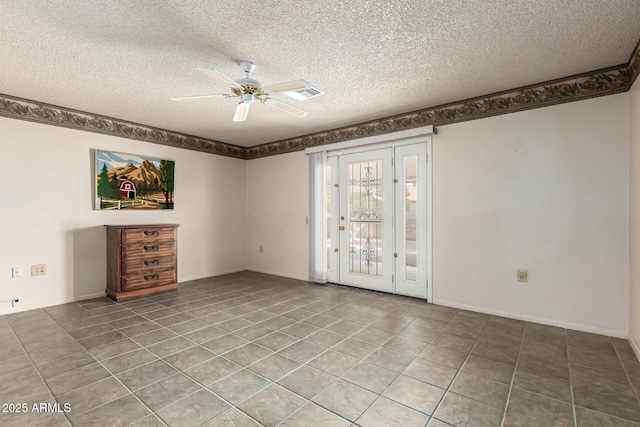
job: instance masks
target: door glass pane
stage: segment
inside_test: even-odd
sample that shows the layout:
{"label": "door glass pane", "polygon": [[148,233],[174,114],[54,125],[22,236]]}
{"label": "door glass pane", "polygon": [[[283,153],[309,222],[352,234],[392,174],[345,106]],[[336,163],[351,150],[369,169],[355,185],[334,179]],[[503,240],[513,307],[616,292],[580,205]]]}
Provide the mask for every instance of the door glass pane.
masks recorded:
{"label": "door glass pane", "polygon": [[382,188],[383,164],[382,159],[368,161],[347,163],[348,195],[348,225],[347,230],[349,234],[349,272],[367,275],[382,276],[382,248],[383,230],[382,226],[383,216],[383,199]]}
{"label": "door glass pane", "polygon": [[418,185],[417,178],[417,165],[418,155],[404,156],[404,188],[405,192],[404,221],[404,252],[405,256],[404,263],[404,279],[410,281],[417,281],[417,260],[418,236],[417,229],[418,225],[417,220]]}

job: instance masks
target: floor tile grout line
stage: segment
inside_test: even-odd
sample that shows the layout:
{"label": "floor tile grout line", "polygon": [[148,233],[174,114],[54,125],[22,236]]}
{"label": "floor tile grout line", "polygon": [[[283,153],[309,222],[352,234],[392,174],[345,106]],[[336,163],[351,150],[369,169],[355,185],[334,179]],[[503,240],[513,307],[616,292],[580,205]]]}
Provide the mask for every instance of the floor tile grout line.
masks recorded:
{"label": "floor tile grout line", "polygon": [[[82,350],[92,357],[95,361],[97,363],[110,374],[110,376],[120,383],[125,389],[129,391],[129,395],[134,393],[124,384],[103,364],[87,349],[83,346],[73,337],[65,329],[65,332],[84,350]],[[99,405],[84,412],[80,416],[91,411],[114,401],[125,396],[121,396],[116,399],[114,399],[101,405]],[[53,392],[50,388],[48,384],[40,374],[39,370],[36,365],[36,369],[50,391],[55,400],[58,401],[58,397]],[[57,319],[52,316],[47,311],[47,313],[60,327],[64,329],[60,324]],[[82,388],[109,378],[109,377],[87,384],[79,388]],[[73,425],[71,418],[65,412],[65,416],[70,424]],[[149,409],[153,414],[153,411],[145,405],[143,405]],[[52,360],[54,361],[62,358],[56,358]],[[86,310],[91,311],[83,307],[81,307]],[[72,354],[80,353],[81,351],[77,352]],[[80,369],[79,367],[75,369]]]}
{"label": "floor tile grout line", "polygon": [[[449,393],[455,393],[450,390],[452,386],[460,375],[464,366],[472,354],[479,341],[482,334],[490,321],[491,317],[488,317],[486,322],[464,360],[458,369],[456,374],[449,384],[433,411],[427,423],[427,425],[436,417],[436,413],[442,405],[445,399]],[[444,330],[453,320],[457,316],[459,312],[442,328],[440,333],[444,332]]]}
{"label": "floor tile grout line", "polygon": [[[619,362],[621,365],[631,389],[634,393],[636,400],[640,407],[640,390],[636,390],[636,386],[635,388],[631,379],[632,376],[629,373],[627,368],[623,362],[619,352],[616,346],[611,343],[613,347]],[[610,340],[611,342],[611,338],[610,336]]]}
{"label": "floor tile grout line", "polygon": [[[133,397],[141,403],[144,407],[148,409],[151,414],[155,414],[155,412],[145,403],[125,384],[106,366],[99,360],[87,349],[85,347],[78,343],[89,355],[94,358],[99,365],[109,373],[111,377],[112,377],[126,389]],[[99,405],[91,409],[84,412],[81,416],[108,404],[121,398],[125,396],[121,396],[101,405]],[[85,385],[86,386],[93,384],[99,381],[95,381],[95,382]],[[68,417],[70,424],[74,425]],[[77,341],[74,337],[74,341],[78,342]]]}
{"label": "floor tile grout line", "polygon": [[[168,377],[179,374],[182,374],[182,371],[179,370],[172,365],[167,363],[164,358],[159,356],[147,349],[147,347],[136,341],[131,338],[133,337],[126,337],[142,347],[133,351],[137,351],[141,349],[144,349],[148,351],[152,354],[157,357],[157,359],[137,366],[127,370],[121,372],[116,375],[91,353],[90,350],[81,345],[86,352],[91,355],[94,359],[98,363],[114,378],[132,395],[145,407],[157,418],[166,425],[166,423],[156,415],[156,411],[153,410],[136,395],[136,393],[120,380],[117,375],[121,375],[121,374],[155,362],[160,360],[167,364],[177,371]],[[116,399],[105,403],[101,405],[95,407],[83,413],[84,414],[99,408],[116,400]],[[140,389],[150,386],[159,382],[167,378],[166,376],[165,378],[152,383]],[[166,340],[151,344],[152,345],[167,341],[177,337],[173,337]],[[100,380],[84,386],[83,387],[102,381]],[[158,324],[154,320],[148,319],[146,320]],[[159,325],[162,328],[167,329],[169,328]],[[113,357],[121,356],[122,354],[118,355]],[[197,346],[199,344],[194,342]],[[182,336],[180,333],[178,336]],[[74,337],[70,337],[73,338],[77,342]],[[207,388],[204,385],[203,388]],[[118,399],[123,397],[122,395]],[[107,322],[102,321],[106,324]],[[55,397],[52,392],[53,397]],[[213,352],[211,353],[218,354]],[[54,321],[56,320],[54,317]],[[122,334],[125,336],[127,335]],[[113,329],[116,330],[118,329]],[[156,331],[151,331],[154,332]],[[145,334],[140,334],[143,335]],[[112,343],[107,343],[110,344]],[[104,359],[107,360],[109,359]]]}
{"label": "floor tile grout line", "polygon": [[[255,324],[233,331],[226,331],[225,329],[226,334],[220,336],[206,342],[208,342],[214,340],[223,336],[231,335],[235,335],[235,332],[251,327],[258,324],[259,323],[253,323]],[[189,340],[197,345],[201,346],[211,351],[211,349],[206,348],[202,345],[207,343],[200,343],[196,342],[185,336],[187,334],[181,334],[174,331],[171,332],[178,334],[178,336],[182,336],[184,338]],[[148,320],[157,324],[163,328],[171,330],[167,327],[162,325],[154,321],[158,319],[148,319]],[[217,324],[224,322],[225,321],[221,321],[213,324],[208,324],[210,325],[197,330],[205,329],[210,326],[214,326]],[[170,339],[177,338],[175,337],[171,337],[166,340],[160,341],[156,343],[150,344],[151,345],[158,344],[162,342],[168,341]],[[227,353],[236,349],[242,346],[243,345],[236,347],[235,347],[231,349],[226,352],[224,352]],[[136,341],[135,340],[135,336],[133,337],[128,337],[131,339],[137,343],[137,344],[141,345],[143,345]],[[224,353],[219,353],[212,351],[216,355],[220,356]],[[299,341],[302,339],[291,335],[289,335],[295,338]],[[227,320],[231,320],[235,318],[239,318],[241,316],[236,316],[231,319],[227,319]],[[256,340],[248,340],[248,344],[254,341]],[[270,318],[276,317],[279,315],[275,315]],[[183,350],[178,350],[180,351],[174,352],[177,353]],[[194,331],[190,331],[189,333],[192,332],[196,332]],[[145,348],[148,346],[142,346]],[[151,331],[149,333],[153,332],[155,331]],[[141,334],[139,335],[143,335],[145,334]],[[190,319],[193,320],[195,319]],[[269,319],[264,319],[267,320]],[[247,344],[242,344],[245,345]],[[255,344],[258,345],[260,344]]]}
{"label": "floor tile grout line", "polygon": [[[233,408],[240,410],[237,406],[226,399],[222,396],[216,393],[200,382],[190,376],[189,378],[197,384],[201,386],[201,388],[178,399],[152,412],[155,416],[165,422],[157,413],[170,406],[198,393],[203,390],[205,390],[212,394],[230,406],[230,408],[226,409],[223,413]],[[181,374],[188,376],[188,374],[180,373],[173,374],[160,380],[139,389],[136,391],[139,391],[145,388],[156,384],[172,376]],[[265,389],[271,385],[270,383],[269,385],[265,386],[249,397],[246,400],[254,396]],[[239,372],[245,369],[243,368],[228,375],[220,379],[225,379],[238,372]],[[205,424],[211,420],[204,421]],[[238,405],[245,401],[238,402]],[[136,392],[131,392],[134,394]]]}
{"label": "floor tile grout line", "polygon": [[[250,365],[244,367],[236,364],[234,361],[227,358],[223,355],[247,344],[243,344],[243,345],[236,347],[222,354],[219,354],[215,352],[211,352],[219,355],[216,357],[221,357],[224,359],[241,367],[241,369],[221,378],[218,379],[213,383],[221,381],[240,371],[245,370],[249,371],[253,373],[254,372],[249,370],[251,369],[248,369]],[[255,393],[245,399],[241,402],[238,403],[238,405],[254,396],[273,384],[277,384],[276,381],[273,381],[263,376],[258,373],[255,373],[255,374],[268,381],[269,381],[270,384],[262,388]],[[232,404],[221,396],[220,396],[214,392],[205,385],[196,380],[195,378],[189,377],[189,378],[193,380],[198,384],[205,388],[215,395],[220,398],[224,401],[232,406],[237,408],[237,406]],[[257,360],[251,364],[256,363],[270,356],[271,355],[269,355]],[[144,387],[146,387],[150,386],[167,378],[163,378],[163,379],[148,385]],[[189,376],[187,375],[189,374],[183,374],[185,373],[181,370],[178,370],[177,368],[178,373]],[[155,360],[142,365],[139,365],[138,367],[155,362],[155,361]],[[303,337],[304,338],[299,338],[296,342],[302,341],[305,338]],[[224,335],[224,336],[233,334],[233,332],[229,332],[228,334]],[[336,322],[333,322],[331,325],[336,323],[340,321],[341,320],[336,320]],[[201,364],[206,363],[206,361],[204,361],[200,363]],[[192,367],[198,366],[199,364],[197,364]],[[311,401],[310,400],[303,397],[305,399],[309,401]],[[184,399],[185,398],[189,396],[186,396],[182,398]],[[184,336],[181,334],[179,334],[179,336]],[[161,360],[163,360],[163,358],[158,358]],[[140,343],[136,342],[136,343],[140,345]],[[295,344],[295,342],[291,344],[291,345]],[[131,369],[136,369],[137,367],[133,368]],[[266,349],[270,351],[272,350],[268,349]],[[155,414],[155,413],[153,410],[152,412]],[[250,341],[248,342],[252,342],[254,341]],[[126,372],[128,371],[124,371],[122,372]],[[174,403],[176,402],[172,402],[172,404]],[[293,371],[289,372],[292,373]],[[131,393],[135,394],[134,392]],[[241,409],[238,408],[240,411]],[[322,355],[324,353],[323,351]],[[120,375],[122,373],[121,371]],[[178,399],[181,400],[183,400],[182,399]],[[289,310],[292,311],[294,310]],[[152,321],[154,320],[149,320]],[[296,323],[295,321],[294,324]],[[345,338],[346,339],[349,337]],[[337,342],[336,345],[338,344]],[[142,347],[145,348],[147,347]],[[277,352],[272,352],[275,353]],[[303,366],[305,365],[300,365]],[[172,374],[175,375],[177,374]],[[169,406],[171,405],[166,405]]]}
{"label": "floor tile grout line", "polygon": [[[239,314],[241,315],[232,316],[230,319],[228,319],[213,323],[207,325],[211,326],[214,326],[221,323],[235,319],[241,318],[242,319],[249,321],[253,323],[254,324],[246,327],[248,327],[253,326],[276,317],[285,315],[287,313],[297,310],[298,308],[293,309],[280,314],[275,314],[271,312],[266,311],[268,310],[260,309],[270,314],[272,314],[272,316],[265,319],[259,322],[255,322],[245,318],[243,317],[250,313]],[[176,311],[178,312],[175,314],[183,314],[188,315],[188,312],[193,310],[189,310],[185,312]],[[284,303],[285,302],[281,302],[277,303],[271,305],[276,305]],[[190,320],[196,319],[199,317],[204,317],[202,316],[198,316]],[[226,310],[221,311],[227,313],[230,309]],[[310,304],[305,304],[299,308],[303,307]],[[291,318],[293,320],[297,322],[299,320]],[[251,304],[249,303],[245,304],[242,305],[242,306]],[[198,330],[206,328],[207,326],[204,327],[199,329]],[[158,320],[165,317],[160,317],[162,318],[160,318],[154,320]],[[204,306],[200,308],[205,308],[208,306]],[[165,306],[165,307],[170,308],[172,307]],[[172,316],[170,315],[168,316],[164,316],[167,317]],[[230,333],[235,332],[234,330]],[[256,311],[255,309],[252,311]],[[308,317],[312,317],[314,316],[310,316]],[[151,320],[153,319],[149,319],[147,320]],[[183,323],[185,322],[181,322],[179,323]],[[216,304],[211,304],[214,305]]]}
{"label": "floor tile grout line", "polygon": [[[123,382],[105,366],[101,364],[113,377],[129,391],[129,394],[131,394],[142,404],[158,419],[166,426],[166,422],[160,417],[157,415],[157,411],[152,410],[149,406],[140,399],[135,392],[129,388],[126,384],[122,383]],[[206,386],[199,382],[193,378],[189,377],[193,381],[202,386],[202,388],[168,405],[158,410],[158,411],[190,396],[200,391],[201,390],[205,389],[212,393],[217,397],[224,401],[225,403],[229,404],[231,408],[235,407],[237,406],[232,404],[225,399],[215,393]],[[172,376],[180,374],[185,375],[182,371],[170,365],[175,369],[176,369],[176,373],[173,374],[152,383],[144,386],[137,390],[138,391],[144,388],[151,386],[160,382]],[[138,366],[133,368],[126,371],[120,372],[118,375],[148,364],[153,363],[158,360],[162,360],[164,363],[168,363],[162,358],[156,355],[158,359]],[[91,409],[91,411],[96,409],[107,404],[104,404]],[[142,345],[140,343],[136,342],[138,345]],[[143,346],[142,348],[147,348]],[[85,413],[90,412],[86,411]],[[100,361],[97,362],[101,363]]]}
{"label": "floor tile grout line", "polygon": [[[183,350],[178,351],[162,357],[159,356],[149,349],[144,345],[134,339],[135,337],[130,337],[123,334],[126,338],[108,343],[98,346],[94,347],[90,349],[86,348],[79,343],[78,344],[82,346],[84,351],[92,355],[98,362],[102,362],[108,360],[128,354],[136,351],[145,350],[157,357],[158,359],[147,362],[133,367],[120,372],[116,375],[119,375],[147,364],[152,363],[159,359],[161,360],[170,355],[178,353]],[[129,340],[133,342],[139,346],[139,348],[124,352],[105,359],[99,360],[91,352],[92,349],[117,343],[125,340]],[[149,346],[162,343],[178,337],[179,336],[169,338],[161,341],[152,343]],[[194,342],[195,346],[189,347],[190,348],[200,345]],[[154,330],[146,333],[156,332],[158,330]],[[139,335],[145,335],[145,333]],[[113,374],[114,376],[117,374]]]}
{"label": "floor tile grout line", "polygon": [[[247,368],[252,365],[272,355],[271,354],[255,361],[251,364],[246,366],[241,366],[223,355],[247,344],[243,344],[243,345],[230,350],[224,353],[218,354],[215,358],[219,357],[235,365],[240,367],[240,369],[217,379],[209,385],[206,385],[191,376],[183,370],[178,370],[179,373],[185,375],[203,388],[170,404],[158,410],[159,411],[189,396],[198,392],[204,388],[226,403],[230,405],[230,407],[226,412],[234,408],[242,412],[261,425],[262,425],[249,414],[243,411],[237,406],[263,391],[272,385],[277,383]],[[269,382],[268,384],[246,398],[236,404],[234,404],[229,401],[209,388],[211,385],[224,380],[241,371],[248,371]],[[189,369],[205,363],[213,359],[209,359],[188,368]],[[289,391],[299,396],[298,394],[290,390]],[[300,397],[308,401],[311,401],[301,396]],[[156,382],[149,385],[149,386],[158,383]],[[212,353],[216,354],[218,353],[214,352]],[[281,387],[286,388],[278,384]],[[230,333],[226,335],[233,334]]]}
{"label": "floor tile grout line", "polygon": [[[295,361],[302,365],[298,367],[289,372],[285,375],[278,379],[278,381],[286,376],[291,374],[300,369],[304,366],[308,366],[311,368],[316,369],[329,374],[334,375],[323,370],[310,365],[308,363],[312,361],[331,350],[336,346],[350,338],[352,336],[344,336],[345,338],[329,347],[320,346],[320,345],[312,343],[313,344],[325,348],[325,350],[312,358],[308,360],[303,363],[300,361],[293,358],[280,353],[280,351],[284,350],[296,344],[305,340],[309,336],[305,336],[307,337],[300,338],[296,341],[282,348],[273,354],[279,354],[282,356]],[[320,330],[324,330],[327,328],[325,328]],[[338,321],[331,324],[337,323]],[[319,330],[315,333],[320,332]],[[269,357],[268,355],[264,358]],[[332,332],[334,331],[329,331]],[[343,334],[338,334],[341,335]],[[343,354],[345,353],[340,353]]]}
{"label": "floor tile grout line", "polygon": [[575,405],[574,390],[573,378],[572,371],[572,363],[570,363],[569,336],[568,336],[566,328],[563,328],[564,333],[565,337],[565,349],[567,360],[567,366],[569,373],[569,387],[571,399],[571,406],[573,422],[575,427],[577,427],[577,417]]}
{"label": "floor tile grout line", "polygon": [[[378,396],[371,405],[368,406],[360,415],[356,420],[356,424],[359,418],[378,400],[383,397],[387,398],[384,395],[384,393],[391,385],[397,381],[398,377],[403,374],[403,373],[415,360],[419,358],[419,354],[415,356],[411,362],[400,372],[397,373],[396,377],[382,392],[378,394]],[[459,311],[458,311],[438,332],[432,339],[424,348],[422,351],[432,344],[443,332],[447,325],[449,325],[457,315]],[[428,416],[427,422],[426,420],[425,426],[428,425],[431,420],[434,416],[438,406],[439,406],[439,402],[434,409],[432,414],[424,414]],[[419,411],[416,409],[403,404],[403,403],[395,401],[395,400],[388,398],[389,399],[401,405],[409,408],[416,411],[423,413],[424,412]],[[441,400],[443,399],[447,392],[448,388],[448,386],[441,398]],[[385,341],[385,343],[394,338],[392,337]],[[394,335],[394,337],[399,335],[397,333],[392,335]],[[452,380],[450,384],[455,380],[455,376]],[[379,348],[383,348],[381,347],[385,344],[381,344]],[[412,320],[409,324],[413,323],[413,320]],[[418,317],[420,316],[416,316],[416,318]],[[363,361],[365,360],[364,358]]]}
{"label": "floor tile grout line", "polygon": [[527,323],[525,322],[520,339],[520,343],[518,347],[518,351],[515,362],[513,371],[508,390],[507,397],[504,404],[503,412],[500,423],[500,427],[503,427],[505,422],[508,408],[510,401],[514,383],[517,372],[519,359],[522,351],[522,347],[524,340],[526,332]]}
{"label": "floor tile grout line", "polygon": [[[354,332],[350,335],[345,337],[343,340],[336,343],[332,346],[328,348],[327,349],[326,351],[320,354],[306,362],[304,364],[290,372],[282,377],[283,378],[286,376],[291,374],[302,367],[303,366],[308,366],[315,369],[319,369],[309,365],[309,362],[313,361],[315,358],[319,357],[323,354],[327,353],[330,350],[334,348],[334,347],[350,338],[351,338],[359,332],[364,329],[371,326],[371,324],[376,322],[370,322],[368,325],[361,327],[358,331]],[[360,359],[359,362],[354,365],[354,368],[360,362],[364,361],[368,357],[376,351],[381,348],[383,348],[383,345],[392,339],[393,339],[393,335],[394,336],[398,336],[398,334],[394,332],[392,337],[388,338],[384,343],[378,345],[375,350],[373,350],[370,354],[365,357]],[[342,318],[331,324],[326,326],[320,330],[328,330],[327,328],[332,325],[337,323],[345,319],[346,318]],[[315,397],[319,395],[334,384],[334,382],[333,382],[315,395]],[[350,382],[348,381],[343,379],[342,376],[344,375],[353,368],[353,366],[340,376],[335,377],[338,379],[342,379],[343,381]],[[373,400],[372,404],[376,402],[381,396],[382,398],[382,393],[375,393],[378,395],[374,401]],[[372,406],[370,404],[362,413],[358,418]],[[430,342],[430,343],[427,343],[427,346],[437,338],[435,336]],[[324,408],[327,410],[335,414],[336,413],[332,411],[328,408]],[[302,341],[305,337],[301,338],[296,342]],[[396,380],[399,375],[401,375],[401,373],[397,373]],[[309,402],[313,402],[312,397],[312,399],[308,399]],[[357,419],[352,423],[357,424]],[[342,417],[339,413],[335,415]],[[409,322],[405,327],[409,325],[412,322]],[[414,361],[417,357],[417,354],[414,358]],[[328,372],[326,372],[332,375],[334,374]],[[354,385],[359,387],[356,383]],[[428,423],[430,419],[426,421]],[[291,345],[295,344],[296,343],[292,343]],[[329,330],[331,332],[335,332],[330,330]],[[404,405],[403,405],[400,403],[402,406],[406,406]],[[416,319],[414,317],[414,319],[412,321]],[[346,353],[342,353],[340,354],[344,354]],[[319,370],[323,371],[322,369]],[[324,310],[327,311],[329,310]],[[318,332],[320,331],[315,331]],[[389,349],[392,350],[394,349]],[[346,355],[349,356],[351,355]]]}
{"label": "floor tile grout line", "polygon": [[[360,414],[354,423],[357,424],[357,422],[377,401],[383,398],[390,400],[404,407],[409,409],[423,414],[427,416],[427,420],[425,426],[431,421],[432,414],[427,414],[423,412],[409,406],[401,402],[399,402],[391,398],[387,397],[383,395],[386,390],[393,384],[402,373],[397,373],[397,375],[391,383],[380,393],[376,393],[377,395],[376,399]],[[344,381],[349,382],[348,380],[344,379]],[[418,381],[425,382],[420,380],[416,379]],[[351,383],[357,386],[357,384]]]}
{"label": "floor tile grout line", "polygon": [[[199,346],[203,347],[201,344],[185,336],[185,334],[181,334],[174,331],[165,326],[158,323],[154,321],[159,319],[148,319],[146,320],[153,323],[161,327],[158,329],[163,329],[167,330],[176,335],[167,339],[152,343],[147,346],[144,345],[138,341],[134,340],[136,336],[139,337],[139,336],[157,332],[159,330],[155,330],[141,334],[131,337],[127,337],[133,341],[137,344],[149,351],[147,347],[153,345],[162,343],[176,338],[181,337],[186,339],[194,344],[194,346]],[[232,333],[226,332],[228,333],[221,336],[224,336],[228,335]],[[181,350],[171,354],[177,353],[183,350]],[[215,354],[220,354],[212,351]],[[210,325],[206,327],[213,326],[214,325]],[[199,329],[205,329],[207,327]],[[207,348],[210,352],[211,350]]]}
{"label": "floor tile grout line", "polygon": [[[52,398],[58,403],[59,403],[55,395],[41,373],[31,356],[18,336],[13,326],[7,320],[7,323],[11,329],[13,335],[20,345],[25,354],[29,360],[33,368],[42,382],[45,386],[49,392]],[[62,412],[65,419],[69,425],[72,425],[70,420],[66,412]],[[48,315],[51,317],[49,313],[45,313]],[[52,318],[54,321],[56,320]]]}
{"label": "floor tile grout line", "polygon": [[[305,366],[307,366],[313,369],[316,369],[336,377],[336,380],[341,379],[346,382],[349,382],[341,378],[341,376],[336,376],[329,372],[322,370],[324,369],[316,368],[308,363],[311,362],[317,358],[330,351],[336,346],[343,342],[352,337],[363,329],[364,329],[370,326],[365,326],[354,332],[352,334],[347,336],[342,340],[334,344],[330,347],[326,348],[326,350],[318,355],[302,364],[298,367],[279,378],[277,381],[273,381],[274,384],[278,384],[279,386],[284,388],[297,395],[299,395],[295,391],[287,389],[286,387],[281,385],[277,382],[283,378],[291,374]],[[308,401],[306,402],[311,402],[317,404],[312,399],[319,395],[326,390],[332,386],[336,382],[334,381],[328,385],[317,393],[312,398],[308,399],[304,398]],[[328,327],[337,323],[345,319],[346,318],[341,318],[314,333],[320,332],[322,330],[327,330],[330,332],[335,332],[327,329]],[[380,348],[382,348],[382,344],[378,346],[374,350],[365,357],[360,360],[362,362],[368,357]],[[282,349],[278,351],[280,351],[297,343],[303,341],[305,337],[304,337]],[[344,419],[341,415],[336,413],[330,409],[318,404],[318,405]],[[389,340],[393,338],[390,338],[384,342],[387,343]],[[378,398],[376,400],[382,395],[378,394]],[[353,385],[360,387],[354,383]],[[246,402],[250,397],[245,400]],[[345,354],[344,352],[340,354]],[[342,374],[344,375],[346,373],[346,372]],[[347,355],[351,357],[353,356]],[[329,310],[324,310],[327,311]],[[341,335],[343,334],[338,334]],[[294,360],[296,359],[291,359]]]}

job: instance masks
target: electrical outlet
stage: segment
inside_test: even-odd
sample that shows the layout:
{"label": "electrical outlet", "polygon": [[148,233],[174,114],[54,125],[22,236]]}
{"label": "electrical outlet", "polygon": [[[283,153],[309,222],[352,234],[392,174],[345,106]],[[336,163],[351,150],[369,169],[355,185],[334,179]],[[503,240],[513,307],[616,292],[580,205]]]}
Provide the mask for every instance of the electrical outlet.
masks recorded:
{"label": "electrical outlet", "polygon": [[20,267],[13,267],[12,270],[12,278],[17,278],[22,277],[22,268]]}
{"label": "electrical outlet", "polygon": [[34,264],[36,265],[31,265],[31,276],[39,276],[46,275],[47,273],[46,264]]}
{"label": "electrical outlet", "polygon": [[517,281],[523,283],[527,283],[528,281],[528,270],[526,269],[517,269]]}
{"label": "electrical outlet", "polygon": [[263,253],[263,245],[259,245],[259,252],[262,253]]}

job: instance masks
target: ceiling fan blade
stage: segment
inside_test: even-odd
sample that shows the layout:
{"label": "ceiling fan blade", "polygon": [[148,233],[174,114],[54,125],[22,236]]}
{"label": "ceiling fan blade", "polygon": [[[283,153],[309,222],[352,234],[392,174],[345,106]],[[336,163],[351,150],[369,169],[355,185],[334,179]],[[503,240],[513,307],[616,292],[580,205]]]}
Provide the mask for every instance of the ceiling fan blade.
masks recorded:
{"label": "ceiling fan blade", "polygon": [[247,118],[251,104],[242,102],[240,103],[239,103],[236,109],[233,119],[234,122],[243,121],[245,121]]}
{"label": "ceiling fan blade", "polygon": [[304,110],[287,103],[277,100],[269,98],[264,101],[264,104],[286,112],[300,118],[304,117],[309,113]]}
{"label": "ceiling fan blade", "polygon": [[303,90],[308,89],[312,87],[309,83],[304,80],[297,80],[293,81],[271,85],[263,87],[263,91],[270,94],[275,93],[289,92]]}
{"label": "ceiling fan blade", "polygon": [[196,100],[225,97],[225,98],[229,97],[233,97],[236,95],[226,94],[211,94],[213,95],[192,96],[178,97],[174,97],[170,99],[173,101],[179,101]]}
{"label": "ceiling fan blade", "polygon": [[211,69],[203,68],[197,68],[197,70],[205,74],[223,84],[230,87],[242,87],[238,83],[219,72],[215,70]]}

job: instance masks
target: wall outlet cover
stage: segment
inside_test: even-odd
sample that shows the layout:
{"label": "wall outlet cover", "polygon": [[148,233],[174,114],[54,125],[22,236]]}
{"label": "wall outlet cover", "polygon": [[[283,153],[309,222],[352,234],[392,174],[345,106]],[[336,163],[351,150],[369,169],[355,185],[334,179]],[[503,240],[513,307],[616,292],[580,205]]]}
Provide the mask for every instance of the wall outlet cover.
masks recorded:
{"label": "wall outlet cover", "polygon": [[528,270],[526,269],[517,269],[517,281],[523,283],[527,283],[528,281]]}
{"label": "wall outlet cover", "polygon": [[46,264],[33,264],[35,265],[31,265],[31,276],[39,276],[46,275],[47,273]]}

